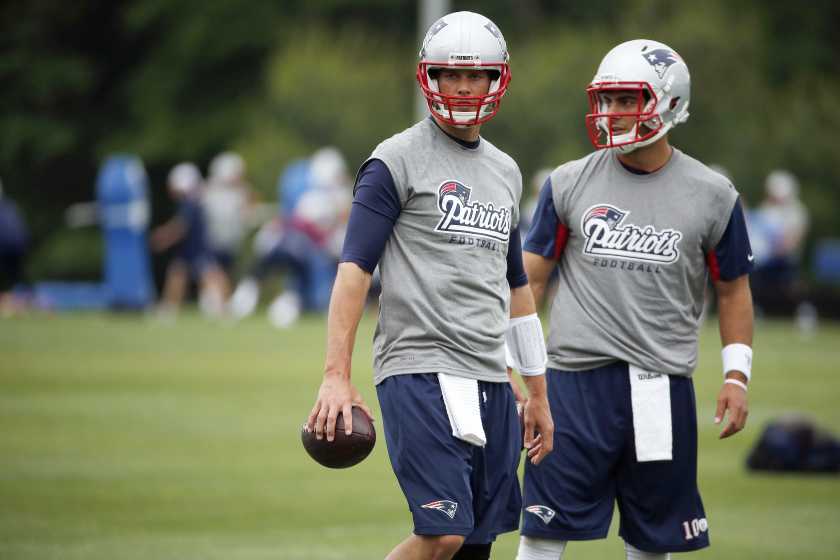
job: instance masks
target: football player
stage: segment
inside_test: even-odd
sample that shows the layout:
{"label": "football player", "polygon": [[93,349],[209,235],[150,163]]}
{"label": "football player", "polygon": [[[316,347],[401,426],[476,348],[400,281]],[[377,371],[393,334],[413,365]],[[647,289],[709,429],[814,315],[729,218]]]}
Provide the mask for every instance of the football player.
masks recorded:
{"label": "football player", "polygon": [[444,16],[430,28],[422,44],[417,78],[432,115],[378,145],[357,175],[350,220],[330,306],[324,378],[306,426],[332,441],[338,413],[349,419],[352,404],[369,412],[350,380],[351,352],[372,274],[378,263],[381,276],[380,315],[374,341],[374,376],[391,464],[413,515],[414,533],[392,550],[388,559],[488,559],[495,535],[517,529],[522,500],[516,474],[522,442],[517,405],[505,365],[504,339],[510,339],[509,349],[531,395],[524,408],[525,444],[530,461],[538,464],[552,449],[553,429],[545,395],[545,346],[522,262],[518,228],[522,178],[515,161],[478,134],[482,124],[495,116],[510,81],[507,47],[501,32],[490,20],[476,13],[458,12]]}
{"label": "football player", "polygon": [[199,284],[199,305],[202,312],[211,317],[222,315],[224,296],[227,286],[225,273],[213,257],[207,245],[206,222],[204,211],[199,201],[203,187],[203,180],[197,167],[192,162],[183,162],[173,167],[168,176],[168,188],[170,196],[178,205],[177,214],[150,234],[150,245],[154,252],[161,252],[171,248],[175,249],[173,256],[167,267],[162,299],[158,310],[160,319],[173,319],[177,315],[191,280]]}
{"label": "football player", "polygon": [[745,427],[752,352],[753,313],[748,277],[753,261],[738,193],[727,179],[669,144],[668,131],[688,118],[690,75],[684,60],[669,46],[650,40],[634,40],[620,44],[605,56],[587,90],[591,107],[585,121],[596,152],[557,167],[544,183],[534,221],[524,244],[525,267],[538,302],[551,271],[559,265],[559,285],[551,308],[547,377],[556,451],[538,466],[526,464],[524,484],[524,513],[518,560],[559,560],[567,541],[605,538],[617,501],[627,558],[659,559],[708,546],[708,524],[697,486],[697,422],[691,375],[697,363],[698,333],[707,279],[710,275],[718,295],[724,378],[717,400],[716,423],[729,419],[719,436],[727,439]]}

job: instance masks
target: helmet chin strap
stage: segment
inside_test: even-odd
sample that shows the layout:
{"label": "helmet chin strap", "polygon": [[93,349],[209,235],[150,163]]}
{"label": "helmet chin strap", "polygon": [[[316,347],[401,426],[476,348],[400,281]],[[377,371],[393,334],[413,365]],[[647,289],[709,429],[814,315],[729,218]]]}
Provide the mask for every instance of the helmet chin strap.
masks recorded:
{"label": "helmet chin strap", "polygon": [[[623,154],[628,154],[638,149],[649,145],[655,142],[664,136],[673,125],[667,124],[669,125],[664,125],[653,135],[651,137],[641,141],[614,147],[614,149]],[[632,134],[635,134],[636,128],[640,125],[635,125]]]}

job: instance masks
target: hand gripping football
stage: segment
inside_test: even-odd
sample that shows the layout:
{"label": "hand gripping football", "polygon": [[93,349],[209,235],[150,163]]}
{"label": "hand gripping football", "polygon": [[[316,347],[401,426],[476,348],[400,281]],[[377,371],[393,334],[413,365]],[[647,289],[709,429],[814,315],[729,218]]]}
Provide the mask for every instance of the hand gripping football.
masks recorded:
{"label": "hand gripping football", "polygon": [[353,432],[347,437],[344,427],[343,415],[339,413],[336,422],[335,439],[330,443],[325,436],[318,441],[314,431],[307,431],[305,423],[301,431],[301,439],[304,447],[309,455],[318,463],[328,468],[346,468],[357,464],[367,457],[374,447],[376,440],[376,434],[373,424],[364,411],[357,407],[352,407]]}

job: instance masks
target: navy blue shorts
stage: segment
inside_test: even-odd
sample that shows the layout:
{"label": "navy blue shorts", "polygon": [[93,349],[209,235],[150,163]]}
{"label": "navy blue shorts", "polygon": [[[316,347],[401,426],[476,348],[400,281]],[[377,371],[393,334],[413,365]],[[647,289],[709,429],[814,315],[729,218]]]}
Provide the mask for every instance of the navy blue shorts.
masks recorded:
{"label": "navy blue shorts", "polygon": [[673,461],[637,462],[636,458],[628,365],[620,361],[604,367],[582,372],[568,372],[549,369],[547,375],[550,404],[555,427],[554,450],[538,467],[526,462],[524,486],[523,536],[562,540],[585,540],[606,538],[616,500],[620,511],[620,535],[624,540],[642,551],[657,553],[689,551],[709,546],[708,526],[697,484],[697,429],[695,400],[692,379],[670,375],[670,390],[673,439]]}
{"label": "navy blue shorts", "polygon": [[463,535],[467,544],[486,544],[494,541],[497,534],[517,530],[522,504],[517,472],[521,447],[521,436],[515,400],[509,383],[479,382],[481,412],[487,443],[484,449],[454,438],[436,374],[408,374],[388,377],[376,387],[382,412],[385,436],[392,467],[408,503],[414,522],[414,533],[420,535]]}

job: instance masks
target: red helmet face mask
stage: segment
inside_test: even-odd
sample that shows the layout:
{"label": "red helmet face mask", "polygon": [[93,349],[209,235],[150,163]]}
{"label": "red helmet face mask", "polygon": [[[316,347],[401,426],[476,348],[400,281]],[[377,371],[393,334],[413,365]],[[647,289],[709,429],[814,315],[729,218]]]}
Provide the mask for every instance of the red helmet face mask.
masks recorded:
{"label": "red helmet face mask", "polygon": [[[587,89],[590,111],[585,118],[586,125],[590,140],[596,149],[614,148],[636,144],[652,138],[663,126],[662,120],[656,112],[658,100],[653,88],[646,82],[612,81],[610,82],[593,82]],[[611,112],[603,95],[636,96],[636,109],[629,111]],[[629,127],[622,127],[620,121],[626,119],[633,119]]]}
{"label": "red helmet face mask", "polygon": [[[495,24],[484,16],[471,12],[463,11],[449,14],[441,18],[430,27],[421,46],[416,76],[423,95],[433,116],[441,122],[458,127],[467,127],[481,124],[494,117],[507,90],[511,77],[507,47],[501,32]],[[485,71],[489,72],[490,82],[488,90],[478,95],[460,95],[444,94],[439,86],[437,73],[442,70]],[[463,93],[479,93],[472,90]]]}
{"label": "red helmet face mask", "polygon": [[[454,126],[471,126],[483,123],[494,117],[498,111],[511,79],[509,64],[452,64],[448,62],[421,61],[418,65],[416,77],[430,110],[439,120]],[[490,89],[486,95],[468,96],[447,95],[440,92],[434,72],[445,68],[454,69],[484,70],[490,73]]]}

